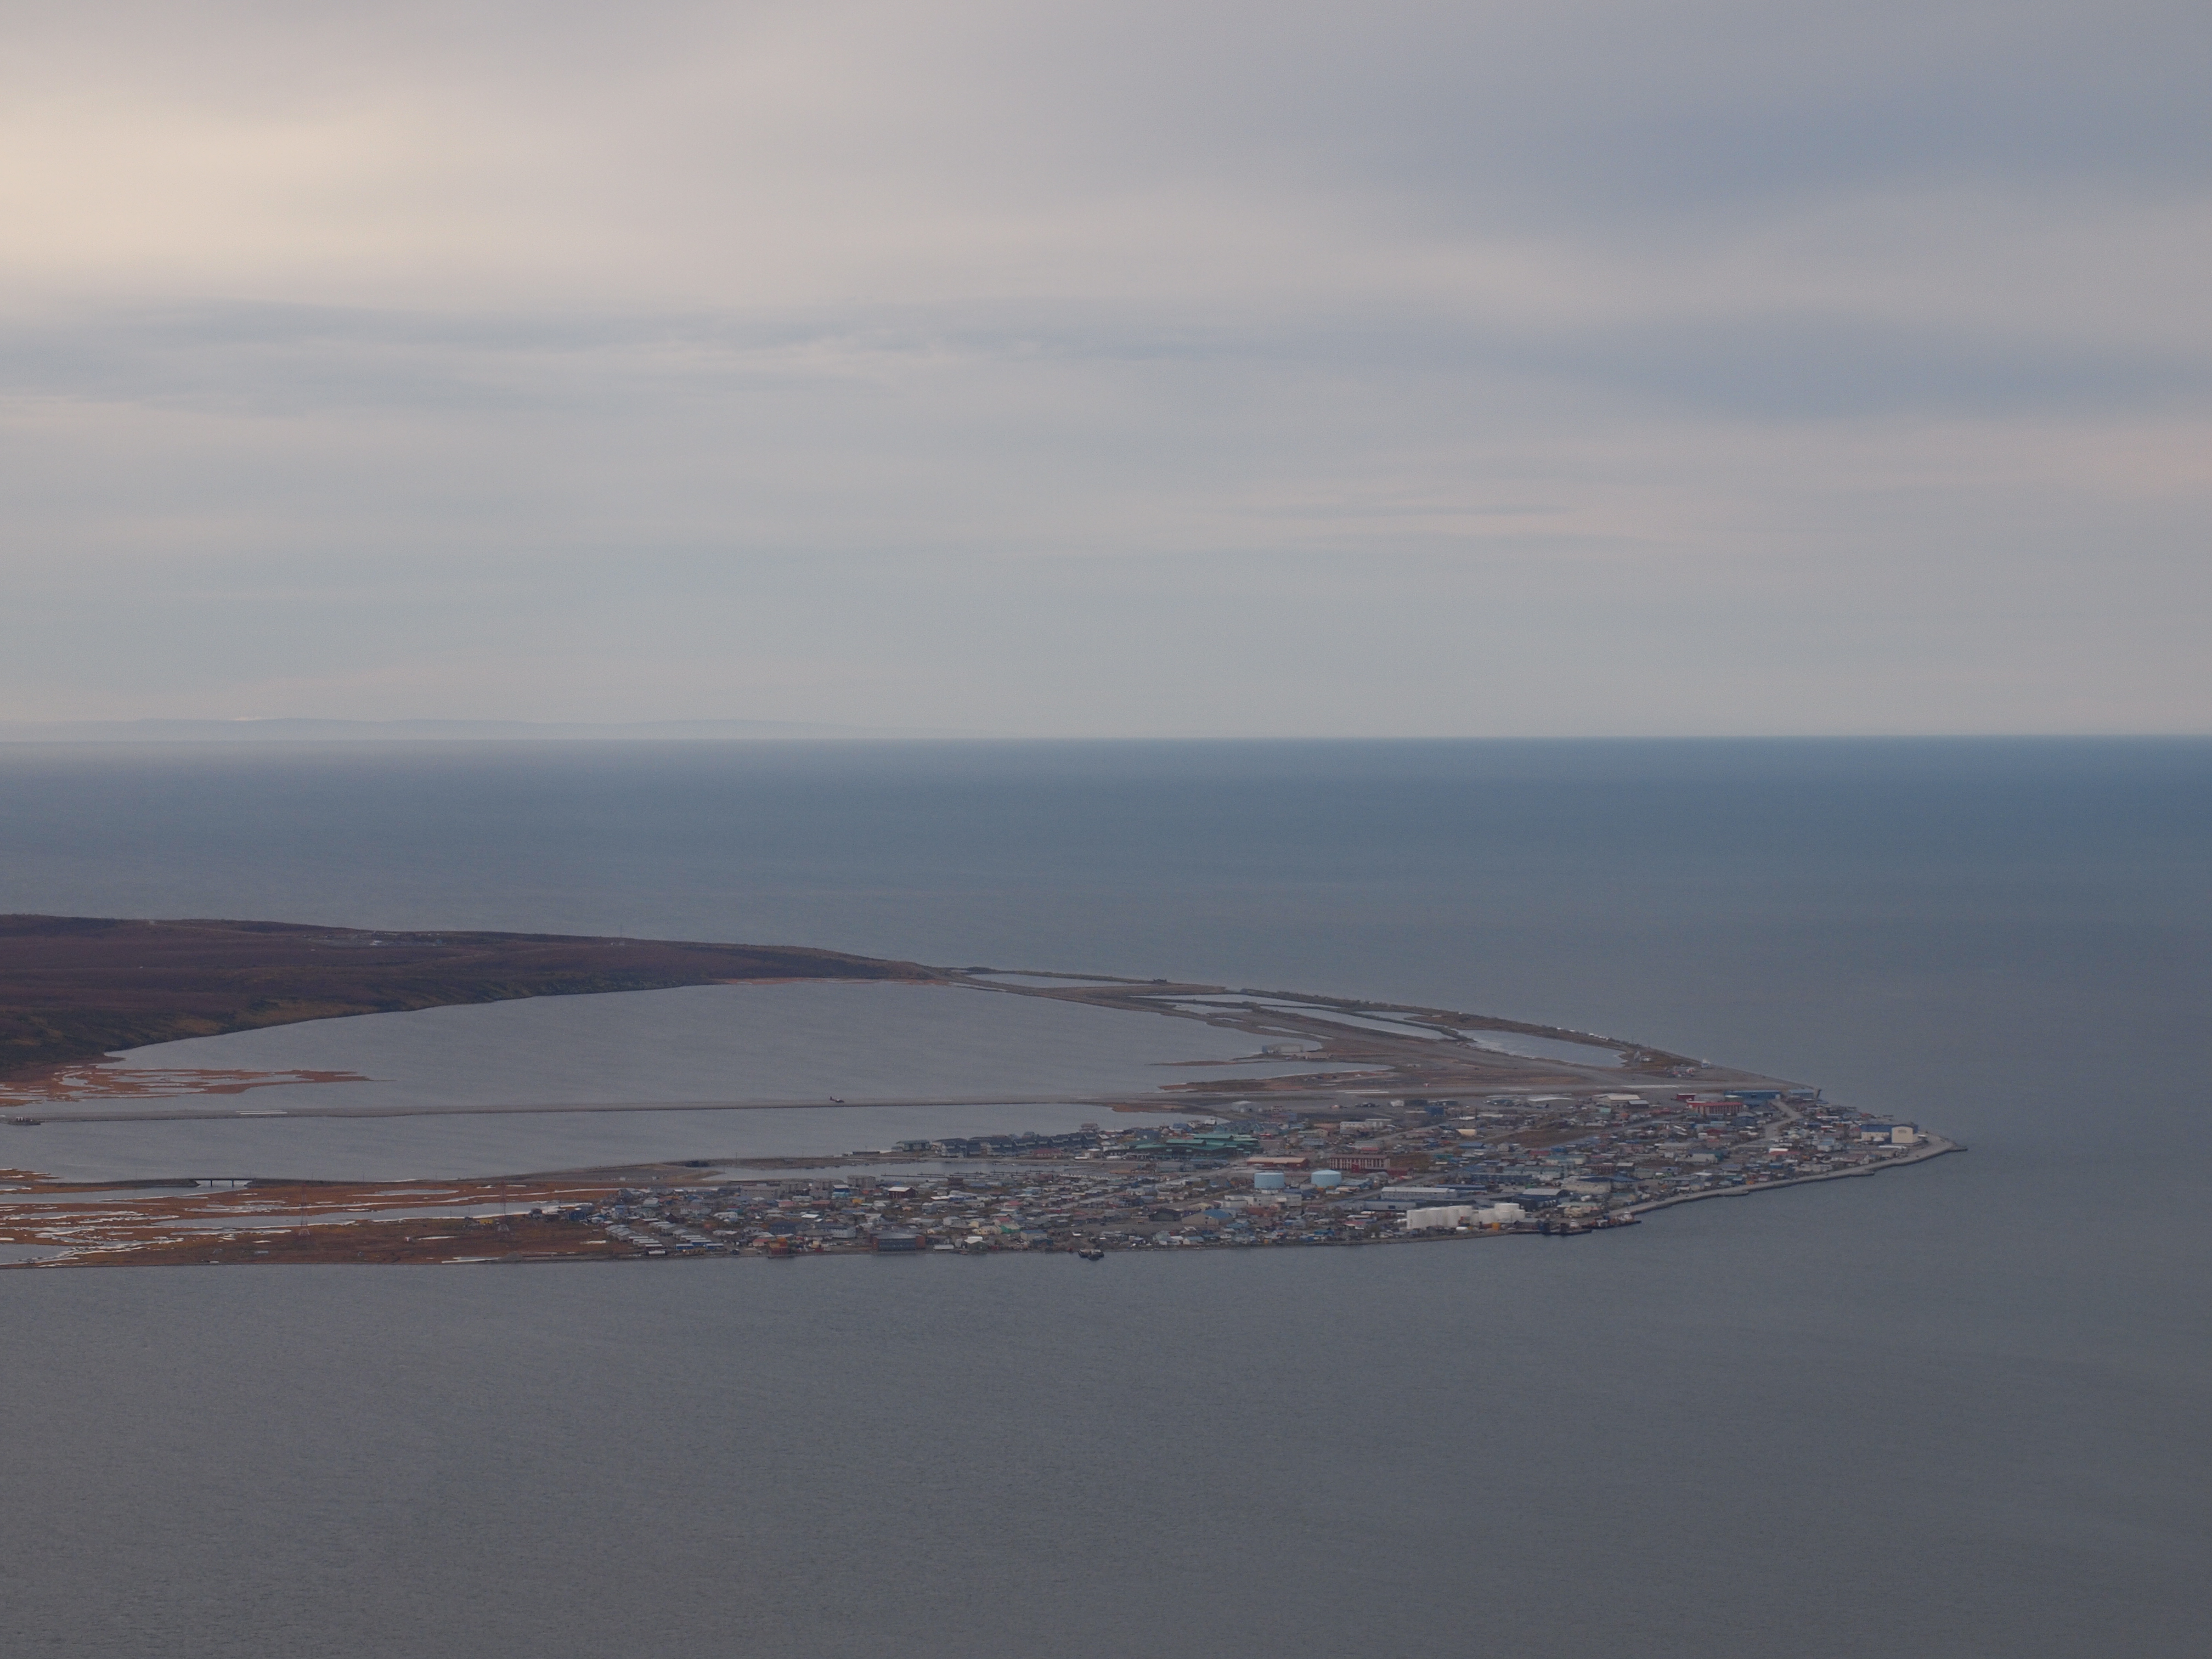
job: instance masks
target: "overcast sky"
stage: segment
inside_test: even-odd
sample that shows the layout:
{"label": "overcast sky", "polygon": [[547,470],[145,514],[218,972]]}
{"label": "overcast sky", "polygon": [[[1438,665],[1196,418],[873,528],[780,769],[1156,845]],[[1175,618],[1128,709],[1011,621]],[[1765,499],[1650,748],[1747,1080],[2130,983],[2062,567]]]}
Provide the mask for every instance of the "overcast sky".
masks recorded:
{"label": "overcast sky", "polygon": [[2203,3],[1270,0],[627,1],[344,0],[12,0],[0,25],[0,467],[7,582],[0,719],[272,716],[796,720],[1030,734],[1516,734],[2212,731],[2212,49]]}

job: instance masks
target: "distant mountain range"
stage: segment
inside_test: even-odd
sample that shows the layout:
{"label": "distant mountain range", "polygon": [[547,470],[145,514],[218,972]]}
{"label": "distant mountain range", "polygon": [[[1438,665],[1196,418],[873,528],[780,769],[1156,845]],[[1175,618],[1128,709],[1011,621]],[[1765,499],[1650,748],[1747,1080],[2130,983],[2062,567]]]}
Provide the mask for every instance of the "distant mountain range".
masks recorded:
{"label": "distant mountain range", "polygon": [[267,719],[0,721],[0,742],[281,742],[489,740],[692,740],[928,738],[981,734],[778,720],[711,720],[615,722],[440,720],[368,720],[271,718]]}

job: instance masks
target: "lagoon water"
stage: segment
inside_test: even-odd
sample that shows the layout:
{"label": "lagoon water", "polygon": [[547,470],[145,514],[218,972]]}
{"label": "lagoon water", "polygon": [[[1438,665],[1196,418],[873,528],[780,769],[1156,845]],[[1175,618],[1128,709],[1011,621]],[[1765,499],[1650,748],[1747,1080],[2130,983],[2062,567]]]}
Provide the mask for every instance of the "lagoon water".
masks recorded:
{"label": "lagoon water", "polygon": [[1611,1647],[1668,1656],[2195,1655],[2203,1649],[2209,1455],[2204,1042],[2212,972],[2212,744],[1965,743],[611,746],[0,750],[0,908],[784,940],[934,961],[1189,978],[1419,1002],[1618,1035],[1825,1085],[1833,1097],[1936,1127],[1973,1149],[1903,1173],[1687,1206],[1592,1239],[1141,1257],[679,1263],[554,1268],[24,1271],[0,1274],[0,1626],[9,1653],[86,1656],[604,1655],[665,1648],[752,1656],[1339,1655],[1376,1644],[1504,1657]]}
{"label": "lagoon water", "polygon": [[1153,1090],[1170,1083],[1285,1068],[1222,1063],[1254,1055],[1257,1042],[1250,1035],[1205,1024],[951,986],[893,983],[800,982],[694,987],[614,994],[548,998],[334,1019],[152,1045],[120,1056],[124,1068],[347,1069],[371,1077],[362,1084],[278,1085],[252,1091],[255,1106],[394,1105],[722,1099],[925,1098]]}
{"label": "lagoon water", "polygon": [[[69,1181],[240,1174],[320,1179],[487,1176],[686,1158],[809,1156],[890,1147],[896,1140],[1023,1130],[1062,1132],[1102,1117],[1098,1106],[1061,1103],[1069,1096],[1156,1091],[1164,1085],[1314,1069],[1253,1062],[1254,1037],[1205,1024],[955,987],[887,984],[796,983],[697,987],[608,995],[562,997],[335,1019],[147,1046],[121,1056],[118,1068],[355,1072],[368,1080],[262,1085],[240,1097],[100,1098],[33,1108],[41,1121],[0,1140],[0,1163]],[[834,1110],[621,1111],[377,1118],[245,1117],[216,1121],[71,1121],[72,1116],[177,1109],[279,1113],[333,1108],[830,1100],[856,1103]]]}

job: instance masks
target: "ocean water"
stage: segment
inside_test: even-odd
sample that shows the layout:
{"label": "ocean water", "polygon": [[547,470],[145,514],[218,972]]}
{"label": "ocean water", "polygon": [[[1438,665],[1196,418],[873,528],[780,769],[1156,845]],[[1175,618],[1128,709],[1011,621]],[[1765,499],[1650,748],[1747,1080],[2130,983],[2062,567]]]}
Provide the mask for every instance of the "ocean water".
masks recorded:
{"label": "ocean water", "polygon": [[2194,1655],[2203,1650],[2209,1522],[2205,1041],[2212,971],[2212,744],[1969,742],[576,747],[0,750],[0,908],[255,916],[382,927],[488,927],[794,942],[951,963],[1176,977],[1419,1002],[1608,1033],[1824,1085],[1836,1098],[1916,1119],[1972,1149],[1901,1173],[1671,1209],[1636,1229],[1583,1239],[1146,1257],[679,1263],[559,1268],[34,1271],[0,1273],[0,1629],[9,1653],[113,1656],[595,1655],[664,1647],[760,1656],[1340,1655],[1377,1644],[1498,1656],[1615,1647],[1657,1656]]}

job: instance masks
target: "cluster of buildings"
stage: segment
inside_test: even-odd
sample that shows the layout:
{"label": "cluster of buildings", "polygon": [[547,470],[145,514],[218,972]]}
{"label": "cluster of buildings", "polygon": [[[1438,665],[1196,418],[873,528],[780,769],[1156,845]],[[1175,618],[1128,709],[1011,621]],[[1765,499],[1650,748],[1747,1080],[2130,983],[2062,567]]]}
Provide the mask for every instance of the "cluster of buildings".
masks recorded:
{"label": "cluster of buildings", "polygon": [[[1090,1126],[1071,1134],[974,1137],[903,1143],[889,1154],[854,1154],[835,1175],[630,1188],[567,1214],[643,1254],[1084,1250],[1358,1242],[1449,1232],[1577,1232],[1626,1224],[1654,1206],[1730,1189],[1863,1171],[1927,1151],[1917,1128],[1826,1103],[1816,1091],[1774,1089],[1650,1095],[1626,1092],[1361,1100],[1352,1106],[1261,1109],[1252,1115],[1120,1131]],[[901,1174],[897,1158],[971,1164],[973,1168]]]}

